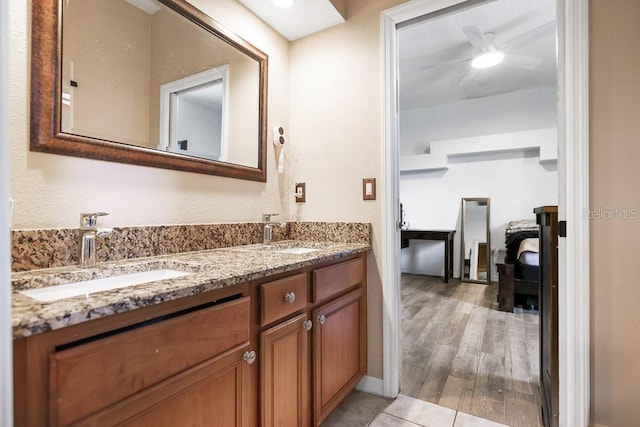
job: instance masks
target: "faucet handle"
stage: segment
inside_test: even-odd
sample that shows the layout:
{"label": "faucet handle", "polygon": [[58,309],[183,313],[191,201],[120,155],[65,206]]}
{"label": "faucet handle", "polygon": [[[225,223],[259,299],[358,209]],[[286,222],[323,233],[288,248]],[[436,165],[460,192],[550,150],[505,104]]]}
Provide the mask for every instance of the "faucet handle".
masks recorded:
{"label": "faucet handle", "polygon": [[270,214],[262,214],[262,218],[263,222],[269,222],[271,221],[271,217],[280,215],[276,213],[272,213]]}
{"label": "faucet handle", "polygon": [[91,213],[81,213],[80,216],[80,226],[83,227],[93,227],[95,226],[97,221],[97,217],[109,215],[109,213],[107,212],[95,212]]}

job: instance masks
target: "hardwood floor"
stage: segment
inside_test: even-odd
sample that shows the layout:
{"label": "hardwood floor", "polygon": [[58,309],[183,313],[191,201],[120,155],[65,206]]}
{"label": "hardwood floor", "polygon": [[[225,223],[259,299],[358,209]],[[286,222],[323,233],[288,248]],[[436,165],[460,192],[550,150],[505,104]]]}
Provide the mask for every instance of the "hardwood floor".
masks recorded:
{"label": "hardwood floor", "polygon": [[538,329],[540,320],[537,312],[517,309],[512,313],[497,311],[497,284],[487,285],[461,282],[455,278],[445,285],[439,277],[402,274],[402,314],[403,364],[402,393],[406,395],[515,427],[542,427],[540,418]]}

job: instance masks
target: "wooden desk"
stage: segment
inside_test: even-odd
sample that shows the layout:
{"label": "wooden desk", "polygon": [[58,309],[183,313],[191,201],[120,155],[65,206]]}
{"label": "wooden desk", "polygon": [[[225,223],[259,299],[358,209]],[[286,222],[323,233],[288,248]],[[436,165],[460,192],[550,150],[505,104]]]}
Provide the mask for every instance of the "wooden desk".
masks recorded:
{"label": "wooden desk", "polygon": [[444,279],[445,283],[448,283],[449,277],[453,277],[453,258],[454,248],[453,241],[455,230],[424,230],[411,229],[407,230],[401,230],[401,249],[408,247],[410,239],[421,240],[431,240],[444,241]]}

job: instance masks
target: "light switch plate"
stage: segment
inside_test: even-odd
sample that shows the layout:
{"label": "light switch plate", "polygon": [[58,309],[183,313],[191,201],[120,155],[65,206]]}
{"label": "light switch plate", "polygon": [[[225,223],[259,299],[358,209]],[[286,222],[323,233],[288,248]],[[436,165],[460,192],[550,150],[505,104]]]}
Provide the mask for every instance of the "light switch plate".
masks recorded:
{"label": "light switch plate", "polygon": [[363,200],[376,200],[376,179],[374,178],[367,178],[363,179]]}

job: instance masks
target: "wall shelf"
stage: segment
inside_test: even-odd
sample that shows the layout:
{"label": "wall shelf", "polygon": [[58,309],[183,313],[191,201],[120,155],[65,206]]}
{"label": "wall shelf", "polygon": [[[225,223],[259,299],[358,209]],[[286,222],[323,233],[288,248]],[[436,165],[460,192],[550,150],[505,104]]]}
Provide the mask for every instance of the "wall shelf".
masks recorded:
{"label": "wall shelf", "polygon": [[521,152],[535,149],[539,150],[539,162],[545,164],[557,162],[557,128],[548,128],[527,131],[497,134],[482,136],[434,141],[430,144],[430,153],[404,156],[400,156],[399,164],[401,172],[425,171],[448,170],[450,158],[463,156],[513,152]]}

